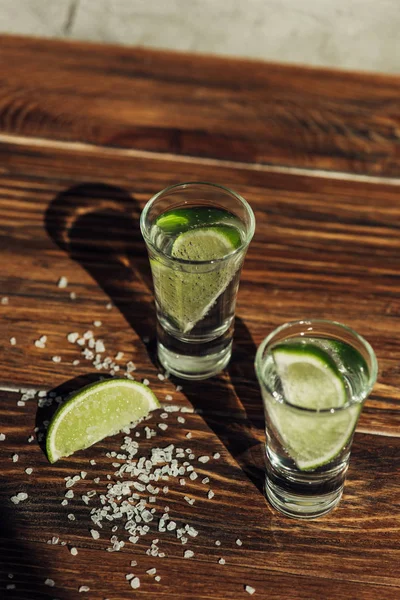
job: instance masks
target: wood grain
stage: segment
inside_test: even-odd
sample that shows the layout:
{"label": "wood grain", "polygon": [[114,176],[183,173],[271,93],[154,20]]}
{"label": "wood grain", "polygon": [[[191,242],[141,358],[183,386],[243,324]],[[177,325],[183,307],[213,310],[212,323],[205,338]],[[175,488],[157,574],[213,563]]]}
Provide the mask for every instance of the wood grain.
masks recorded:
{"label": "wood grain", "polygon": [[[35,399],[28,401],[25,407],[16,406],[21,394],[2,393],[0,416],[7,438],[2,443],[2,472],[6,477],[0,491],[2,522],[0,552],[4,583],[9,572],[15,573],[15,582],[25,595],[27,585],[39,595],[48,576],[57,582],[57,598],[75,598],[78,585],[89,585],[92,591],[89,597],[98,598],[100,594],[121,597],[130,590],[124,576],[132,571],[144,579],[143,592],[156,593],[166,598],[225,598],[244,597],[244,585],[253,585],[262,598],[268,588],[278,598],[281,577],[283,586],[299,586],[299,592],[292,591],[291,599],[329,597],[329,587],[338,584],[335,593],[345,587],[345,597],[377,598],[376,593],[395,594],[400,586],[397,567],[400,553],[397,536],[399,524],[398,501],[398,466],[395,461],[400,447],[398,439],[371,435],[356,434],[345,495],[338,509],[318,521],[301,523],[280,516],[268,506],[261,491],[235,460],[233,447],[227,447],[211,431],[201,415],[185,413],[185,423],[180,424],[174,412],[165,422],[170,426],[166,432],[159,430],[155,438],[146,441],[144,433],[145,425],[157,429],[161,411],[154,413],[150,420],[138,426],[140,450],[137,458],[148,455],[151,447],[164,447],[171,443],[185,448],[189,445],[196,458],[191,461],[200,477],[195,482],[186,477],[183,492],[179,477],[172,477],[167,481],[168,493],[159,495],[155,504],[156,518],[150,525],[150,531],[135,544],[130,543],[122,523],[118,523],[118,539],[127,543],[118,553],[107,553],[114,523],[103,523],[99,540],[93,540],[89,532],[94,526],[90,519],[89,509],[100,506],[99,495],[106,492],[109,475],[112,483],[118,480],[113,462],[117,459],[105,456],[107,452],[118,451],[123,435],[110,438],[53,466],[49,465],[39,445],[28,440],[38,419]],[[199,534],[183,547],[173,532],[159,533],[157,524],[165,505],[169,506],[171,519],[195,527]],[[88,476],[73,486],[74,496],[65,507],[61,506],[66,490],[64,477],[86,471]],[[152,558],[145,554],[155,537],[166,556]],[[144,573],[154,566],[162,578],[160,587]],[[10,497],[21,491],[28,493],[28,499],[15,507]],[[213,456],[216,451],[221,456],[204,465],[198,462],[198,456]],[[87,507],[80,497],[90,490],[97,492]],[[89,565],[93,560],[102,562],[101,573]],[[187,548],[194,552],[194,558],[184,560],[183,553]],[[196,500],[192,507],[186,504],[184,494]],[[78,547],[78,556],[72,557],[69,552],[71,547]],[[206,498],[209,488],[215,492],[215,498]],[[55,546],[47,544],[55,536],[59,539]],[[138,560],[137,568],[129,567],[132,559]],[[190,443],[185,436],[187,430],[193,434]],[[34,468],[31,476],[24,473],[27,467]],[[200,480],[207,476],[210,481],[205,486]],[[70,522],[67,514],[73,514],[77,520]],[[19,456],[18,463],[11,460],[16,452]],[[24,561],[20,562],[21,548],[24,548]],[[344,560],[351,548],[351,560]],[[244,544],[240,547],[235,543],[238,538]],[[220,557],[227,562],[219,565]]]}
{"label": "wood grain", "polygon": [[[0,381],[0,479],[0,598],[26,600],[90,598],[94,600],[160,597],[166,600],[248,598],[245,585],[256,588],[255,598],[306,600],[400,598],[399,555],[400,352],[399,347],[400,282],[399,181],[290,171],[292,166],[398,176],[398,79],[277,66],[252,62],[1,36],[0,41],[1,82],[0,91],[0,349],[3,359]],[[270,508],[263,495],[264,423],[262,404],[253,364],[256,347],[271,329],[285,321],[311,317],[337,319],[353,327],[371,342],[379,360],[379,379],[359,419],[343,501],[332,513],[312,523],[287,519]],[[155,319],[148,261],[138,224],[141,209],[153,194],[171,183],[201,179],[225,184],[242,193],[254,209],[258,226],[244,265],[238,300],[233,359],[225,372],[201,384],[164,379],[154,353]],[[121,375],[132,360],[137,380],[147,379],[164,406],[173,405],[190,412],[155,413],[138,427],[141,457],[170,443],[192,451],[191,462],[199,476],[196,480],[172,478],[153,506],[157,509],[148,534],[132,545],[122,524],[105,523],[97,541],[91,537],[90,508],[100,506],[100,494],[118,479],[110,452],[120,452],[122,434],[50,466],[43,450],[44,427],[58,404],[38,409],[39,390],[63,398],[70,391],[109,372],[95,370],[92,359],[83,355],[81,346],[67,342],[68,333],[90,331],[105,343],[104,355],[115,359]],[[166,505],[179,525],[190,524],[200,532],[184,546],[172,532],[158,532],[158,517]],[[65,477],[87,471],[87,477],[73,486],[74,496],[65,507]],[[106,552],[114,533],[127,544],[118,552]],[[158,539],[165,558],[146,555],[153,539]],[[140,577],[141,585],[135,592],[125,578],[130,572]],[[10,497],[25,491],[29,497],[15,506]],[[155,566],[162,579],[158,583],[145,572]],[[97,491],[87,506],[81,497],[89,490]],[[145,425],[155,430],[156,438],[146,440]],[[289,166],[280,172],[260,163]],[[67,288],[57,287],[61,276],[68,278]],[[185,548],[195,552],[191,559],[182,558]],[[34,342],[47,335],[43,349]],[[197,461],[203,455],[211,456],[207,464]],[[54,588],[44,584],[47,578],[55,580]],[[35,398],[23,400],[32,388]]]}
{"label": "wood grain", "polygon": [[396,77],[341,72],[221,58],[61,41],[3,36],[0,40],[0,129],[4,133],[124,148],[134,148],[185,155],[255,163],[395,176],[400,174],[400,116],[398,100],[400,85]]}

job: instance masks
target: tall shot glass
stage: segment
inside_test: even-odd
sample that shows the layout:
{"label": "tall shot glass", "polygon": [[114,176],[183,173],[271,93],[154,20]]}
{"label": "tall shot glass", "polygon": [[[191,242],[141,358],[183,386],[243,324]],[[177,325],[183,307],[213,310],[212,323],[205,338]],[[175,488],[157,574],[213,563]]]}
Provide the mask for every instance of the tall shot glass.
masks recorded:
{"label": "tall shot glass", "polygon": [[367,341],[350,328],[337,322],[316,319],[286,323],[275,330],[261,343],[256,355],[255,368],[260,385],[264,404],[266,435],[266,495],[272,506],[287,516],[306,519],[318,517],[332,510],[340,501],[347,472],[354,433],[363,404],[372,389],[377,377],[377,361],[373,350]]}
{"label": "tall shot glass", "polygon": [[229,362],[231,354],[234,316],[241,269],[248,246],[254,234],[255,222],[253,211],[244,198],[224,186],[203,182],[188,182],[168,187],[149,200],[141,215],[141,229],[148,251],[153,279],[157,317],[157,339],[158,357],[165,370],[184,379],[198,380],[210,377],[221,371]]}

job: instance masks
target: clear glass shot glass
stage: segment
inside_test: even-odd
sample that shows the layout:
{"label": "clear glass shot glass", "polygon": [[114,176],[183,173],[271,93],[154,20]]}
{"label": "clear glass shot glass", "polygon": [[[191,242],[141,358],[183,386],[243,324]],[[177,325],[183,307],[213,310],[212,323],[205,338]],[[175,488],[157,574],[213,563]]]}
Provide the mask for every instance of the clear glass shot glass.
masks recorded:
{"label": "clear glass shot glass", "polygon": [[326,320],[313,319],[286,323],[275,330],[261,343],[256,355],[255,367],[263,398],[265,417],[266,439],[266,495],[273,508],[290,517],[308,519],[319,517],[332,510],[340,501],[347,472],[354,433],[363,404],[375,384],[378,367],[374,351],[366,340],[348,327],[339,323]]}
{"label": "clear glass shot glass", "polygon": [[143,210],[140,221],[141,229],[148,251],[153,280],[157,315],[157,338],[158,358],[166,371],[181,378],[195,380],[206,379],[218,373],[228,364],[231,354],[234,316],[242,264],[249,244],[254,234],[255,220],[252,209],[244,198],[224,186],[205,182],[189,182],[168,187],[151,198]]}

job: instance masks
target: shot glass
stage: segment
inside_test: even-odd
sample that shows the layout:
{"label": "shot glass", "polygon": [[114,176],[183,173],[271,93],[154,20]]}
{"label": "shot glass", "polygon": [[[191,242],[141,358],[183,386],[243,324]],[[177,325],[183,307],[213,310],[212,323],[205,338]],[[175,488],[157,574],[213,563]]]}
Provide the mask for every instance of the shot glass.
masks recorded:
{"label": "shot glass", "polygon": [[274,330],[261,344],[256,355],[255,366],[262,393],[265,416],[266,440],[266,495],[273,508],[290,517],[308,519],[319,517],[332,510],[340,502],[348,467],[354,432],[364,402],[373,388],[377,375],[377,361],[373,350],[367,341],[350,328],[337,322],[315,319],[287,323]]}
{"label": "shot glass", "polygon": [[234,315],[242,264],[249,244],[254,234],[255,222],[253,211],[244,198],[224,186],[203,182],[191,182],[170,186],[150,199],[141,215],[141,229],[148,251],[153,279],[157,317],[157,345],[159,361],[168,372],[182,378],[194,380],[206,379],[220,372],[228,363],[231,355]]}

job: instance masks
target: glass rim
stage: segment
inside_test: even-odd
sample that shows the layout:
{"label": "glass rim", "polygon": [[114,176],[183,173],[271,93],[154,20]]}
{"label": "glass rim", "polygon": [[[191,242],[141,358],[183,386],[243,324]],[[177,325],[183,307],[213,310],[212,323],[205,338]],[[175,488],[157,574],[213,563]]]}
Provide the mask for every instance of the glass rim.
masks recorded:
{"label": "glass rim", "polygon": [[[255,227],[255,218],[254,213],[249,203],[238,193],[224,185],[205,181],[189,181],[168,186],[151,197],[143,208],[140,218],[140,227],[142,235],[147,245],[151,247],[156,253],[171,261],[185,265],[200,265],[219,264],[241,253],[249,244],[254,235]],[[195,261],[176,257],[172,257],[161,250],[154,245],[150,238],[146,224],[146,218],[149,211],[153,205],[161,196],[170,192],[175,189],[188,187],[189,186],[205,186],[211,188],[216,188],[234,197],[243,206],[247,213],[250,221],[248,230],[244,239],[238,248],[218,259]]]}
{"label": "glass rim", "polygon": [[[340,322],[332,320],[319,318],[311,318],[292,321],[287,322],[277,327],[266,336],[258,347],[255,358],[255,369],[258,380],[277,401],[289,407],[308,414],[322,415],[332,413],[336,413],[340,411],[345,410],[352,406],[359,405],[367,398],[376,382],[378,374],[378,362],[374,351],[371,345],[365,338],[350,327]],[[289,402],[284,396],[279,396],[279,399],[266,383],[262,373],[262,365],[263,355],[266,347],[273,338],[278,334],[297,325],[314,325],[312,324],[327,325],[333,326],[348,333],[359,341],[366,350],[371,361],[371,367],[368,374],[368,384],[367,389],[361,400],[351,400],[347,402],[342,406],[319,410],[302,407]]]}

